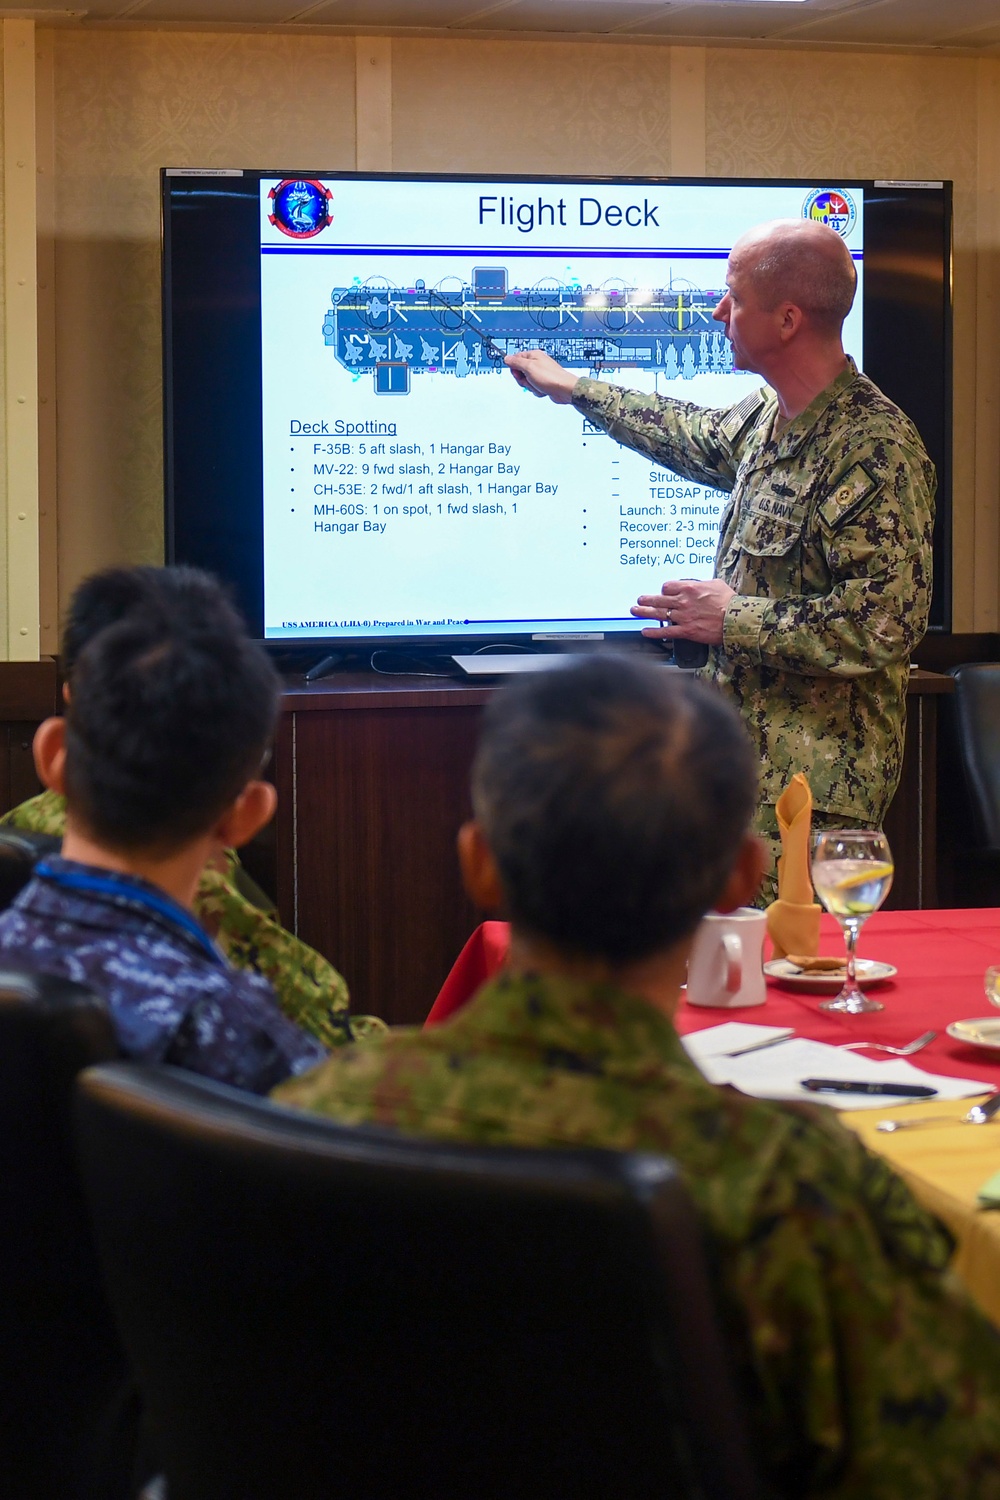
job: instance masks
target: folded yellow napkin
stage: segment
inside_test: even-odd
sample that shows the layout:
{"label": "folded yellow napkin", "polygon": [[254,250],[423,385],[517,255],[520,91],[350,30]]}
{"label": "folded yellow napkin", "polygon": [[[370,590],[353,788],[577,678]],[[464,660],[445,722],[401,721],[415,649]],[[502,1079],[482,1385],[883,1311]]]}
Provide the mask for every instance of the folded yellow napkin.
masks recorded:
{"label": "folded yellow napkin", "polygon": [[983,1208],[1000,1208],[1000,1171],[998,1171],[985,1182],[979,1190],[977,1196],[977,1204]]}
{"label": "folded yellow napkin", "polygon": [[807,777],[802,773],[796,773],[775,805],[782,850],[777,862],[778,899],[767,908],[767,927],[776,959],[791,953],[813,956],[818,952],[821,907],[815,903],[810,873],[812,796]]}

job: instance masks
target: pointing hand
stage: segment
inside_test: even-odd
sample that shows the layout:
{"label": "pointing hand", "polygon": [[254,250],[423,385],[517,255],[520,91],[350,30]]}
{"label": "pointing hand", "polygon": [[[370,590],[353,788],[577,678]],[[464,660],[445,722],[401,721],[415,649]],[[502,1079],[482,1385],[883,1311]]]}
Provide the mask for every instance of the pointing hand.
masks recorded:
{"label": "pointing hand", "polygon": [[505,361],[517,383],[539,397],[547,396],[557,404],[569,404],[578,379],[577,375],[565,369],[542,350],[529,350],[507,355]]}

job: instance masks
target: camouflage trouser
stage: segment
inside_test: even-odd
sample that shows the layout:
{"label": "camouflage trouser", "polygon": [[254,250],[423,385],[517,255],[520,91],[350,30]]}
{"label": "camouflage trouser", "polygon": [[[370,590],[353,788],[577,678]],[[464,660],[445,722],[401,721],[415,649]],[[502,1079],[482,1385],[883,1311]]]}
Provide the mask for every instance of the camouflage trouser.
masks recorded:
{"label": "camouflage trouser", "polygon": [[[777,858],[782,853],[775,806],[766,803],[758,808],[754,821],[754,832],[765,842],[768,858],[768,863],[759,891],[752,905],[762,910],[777,899]],[[845,828],[870,828],[872,823],[842,814],[822,811],[814,809],[812,815],[812,833]]]}
{"label": "camouflage trouser", "polygon": [[[272,912],[261,908],[259,890],[245,878],[235,851],[229,851],[226,869],[205,868],[193,903],[196,916],[236,968],[260,973],[272,984],[281,1012],[328,1047],[332,1047],[384,1033],[387,1028],[381,1018],[350,1015],[347,983],[329,961],[282,927]],[[0,823],[61,837],[65,830],[65,799],[50,791],[27,801],[1,817]]]}

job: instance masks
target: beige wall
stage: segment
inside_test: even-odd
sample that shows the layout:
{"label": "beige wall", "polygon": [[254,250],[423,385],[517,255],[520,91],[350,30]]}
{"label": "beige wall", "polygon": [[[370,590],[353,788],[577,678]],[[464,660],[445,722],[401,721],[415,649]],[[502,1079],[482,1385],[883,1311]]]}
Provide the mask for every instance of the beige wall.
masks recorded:
{"label": "beige wall", "polygon": [[[57,568],[61,601],[84,572],[112,560],[156,560],[161,556],[160,357],[157,176],[160,165],[366,167],[427,170],[653,174],[705,170],[711,174],[953,178],[956,185],[956,341],[955,628],[997,629],[998,481],[1000,474],[1000,244],[996,187],[1000,158],[1000,61],[932,57],[557,43],[383,40],[373,44],[336,37],[63,29],[39,35],[39,140],[51,133],[54,152],[54,285],[40,297],[50,299],[55,388],[58,524],[42,567]],[[42,640],[54,634],[51,602]]]}
{"label": "beige wall", "polygon": [[[1000,164],[996,154],[998,61],[901,55],[776,54],[752,51],[708,52],[707,170],[720,175],[807,175],[955,181],[953,623],[956,630],[996,630],[999,560],[997,531],[1000,436],[997,408],[1000,327],[997,320],[998,228],[993,197],[993,166]],[[984,184],[979,164],[989,156],[991,167]]]}
{"label": "beige wall", "polygon": [[336,38],[290,39],[273,35],[55,31],[52,108],[55,144],[55,350],[57,397],[58,572],[61,603],[82,575],[106,562],[162,560],[161,365],[159,281],[159,168],[163,166],[256,166],[293,161],[317,167],[354,168],[354,42]]}

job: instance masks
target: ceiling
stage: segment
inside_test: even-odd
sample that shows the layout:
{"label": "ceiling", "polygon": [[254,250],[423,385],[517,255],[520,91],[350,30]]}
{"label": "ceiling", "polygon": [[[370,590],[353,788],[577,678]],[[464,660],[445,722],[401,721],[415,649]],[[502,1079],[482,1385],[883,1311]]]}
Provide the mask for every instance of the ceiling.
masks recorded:
{"label": "ceiling", "polygon": [[1000,3],[996,0],[671,0],[458,0],[38,0],[27,7],[0,6],[0,17],[27,16],[41,23],[264,27],[285,32],[306,31],[384,33],[406,36],[574,38],[634,41],[948,50],[979,55],[1000,55]]}

